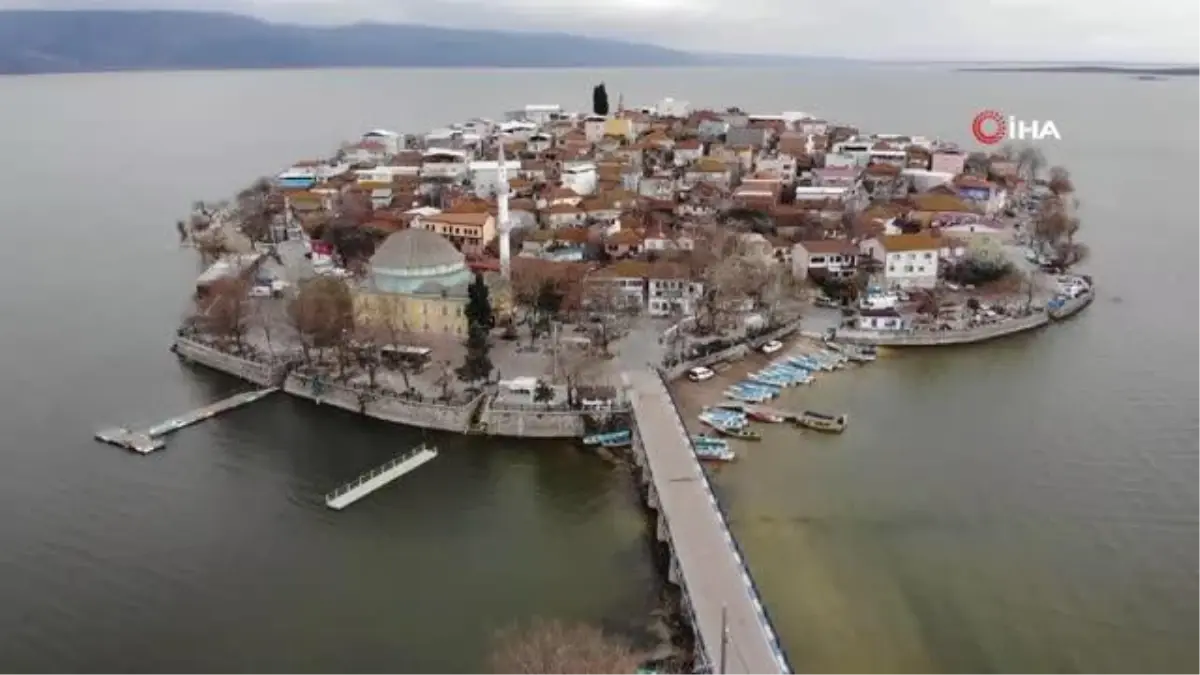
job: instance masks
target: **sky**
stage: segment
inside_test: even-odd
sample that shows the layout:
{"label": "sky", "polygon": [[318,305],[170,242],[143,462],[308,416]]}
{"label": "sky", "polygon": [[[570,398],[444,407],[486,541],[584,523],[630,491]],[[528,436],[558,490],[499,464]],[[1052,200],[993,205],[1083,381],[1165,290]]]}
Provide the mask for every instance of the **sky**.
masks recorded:
{"label": "sky", "polygon": [[694,51],[846,57],[876,60],[909,60],[1074,61],[1186,63],[1200,62],[1200,3],[1195,0],[0,0],[0,8],[176,9],[230,11],[280,22],[330,24],[364,21],[431,24],[450,27],[553,31],[645,42]]}

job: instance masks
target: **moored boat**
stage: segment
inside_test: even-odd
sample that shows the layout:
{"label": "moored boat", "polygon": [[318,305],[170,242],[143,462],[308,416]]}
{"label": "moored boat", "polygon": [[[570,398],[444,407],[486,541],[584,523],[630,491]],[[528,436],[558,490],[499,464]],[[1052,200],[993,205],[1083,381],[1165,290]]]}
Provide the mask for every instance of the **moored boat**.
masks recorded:
{"label": "moored boat", "polygon": [[763,410],[751,409],[746,411],[748,418],[754,421],[769,423],[779,423],[784,421],[784,417],[778,414]]}
{"label": "moored boat", "polygon": [[800,426],[823,432],[840,433],[844,431],[848,422],[848,417],[846,414],[836,415],[831,415],[810,411],[804,411],[796,418],[795,423]]}
{"label": "moored boat", "polygon": [[743,426],[713,426],[720,433],[727,436],[743,440],[761,440],[761,434],[755,431],[747,429]]}
{"label": "moored boat", "polygon": [[631,440],[631,430],[618,430],[615,431],[599,433],[586,436],[582,439],[583,445],[606,445],[610,443],[616,442],[627,446]]}
{"label": "moored boat", "polygon": [[730,448],[711,445],[695,445],[694,450],[697,457],[702,460],[730,462],[736,459],[736,453]]}

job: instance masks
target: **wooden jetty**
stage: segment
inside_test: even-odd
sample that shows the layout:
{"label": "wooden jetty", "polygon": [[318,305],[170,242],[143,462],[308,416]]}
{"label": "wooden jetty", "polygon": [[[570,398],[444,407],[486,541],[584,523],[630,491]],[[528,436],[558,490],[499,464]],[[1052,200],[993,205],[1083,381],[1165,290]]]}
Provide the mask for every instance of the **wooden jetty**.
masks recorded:
{"label": "wooden jetty", "polygon": [[384,464],[361,475],[354,480],[325,495],[326,506],[335,510],[340,510],[364,497],[437,457],[438,453],[437,449],[423,444],[416,448],[395,458]]}
{"label": "wooden jetty", "polygon": [[250,404],[278,391],[278,387],[258,390],[241,393],[197,409],[142,430],[134,430],[123,427],[105,429],[94,434],[97,440],[119,446],[146,455],[165,446],[165,437],[169,434],[211,418],[228,411]]}

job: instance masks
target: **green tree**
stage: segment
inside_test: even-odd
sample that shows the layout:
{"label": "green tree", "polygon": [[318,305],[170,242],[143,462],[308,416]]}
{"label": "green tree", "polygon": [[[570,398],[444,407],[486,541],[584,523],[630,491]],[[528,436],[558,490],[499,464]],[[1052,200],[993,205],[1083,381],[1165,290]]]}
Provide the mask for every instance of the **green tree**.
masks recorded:
{"label": "green tree", "polygon": [[596,115],[603,116],[607,116],[610,110],[608,97],[605,85],[604,83],[600,83],[593,88],[592,96],[593,100],[593,111]]}
{"label": "green tree", "polygon": [[468,324],[466,345],[467,351],[463,364],[457,371],[458,378],[466,382],[472,382],[488,379],[494,367],[490,359],[490,331],[494,324],[494,317],[489,297],[489,292],[481,274],[477,274],[468,289],[468,300],[465,312]]}

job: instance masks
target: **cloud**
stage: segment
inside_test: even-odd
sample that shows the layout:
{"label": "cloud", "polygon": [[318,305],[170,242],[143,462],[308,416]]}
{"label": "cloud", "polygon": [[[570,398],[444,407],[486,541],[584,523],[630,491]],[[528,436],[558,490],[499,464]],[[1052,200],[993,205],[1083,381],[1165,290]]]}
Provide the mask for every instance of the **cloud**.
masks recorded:
{"label": "cloud", "polygon": [[0,7],[58,7],[200,9],[235,11],[277,21],[324,24],[363,21],[425,23],[454,27],[557,31],[649,42],[690,50],[916,60],[1074,60],[1196,63],[1200,46],[1200,4],[1195,0],[819,0],[453,0],[0,0]]}

